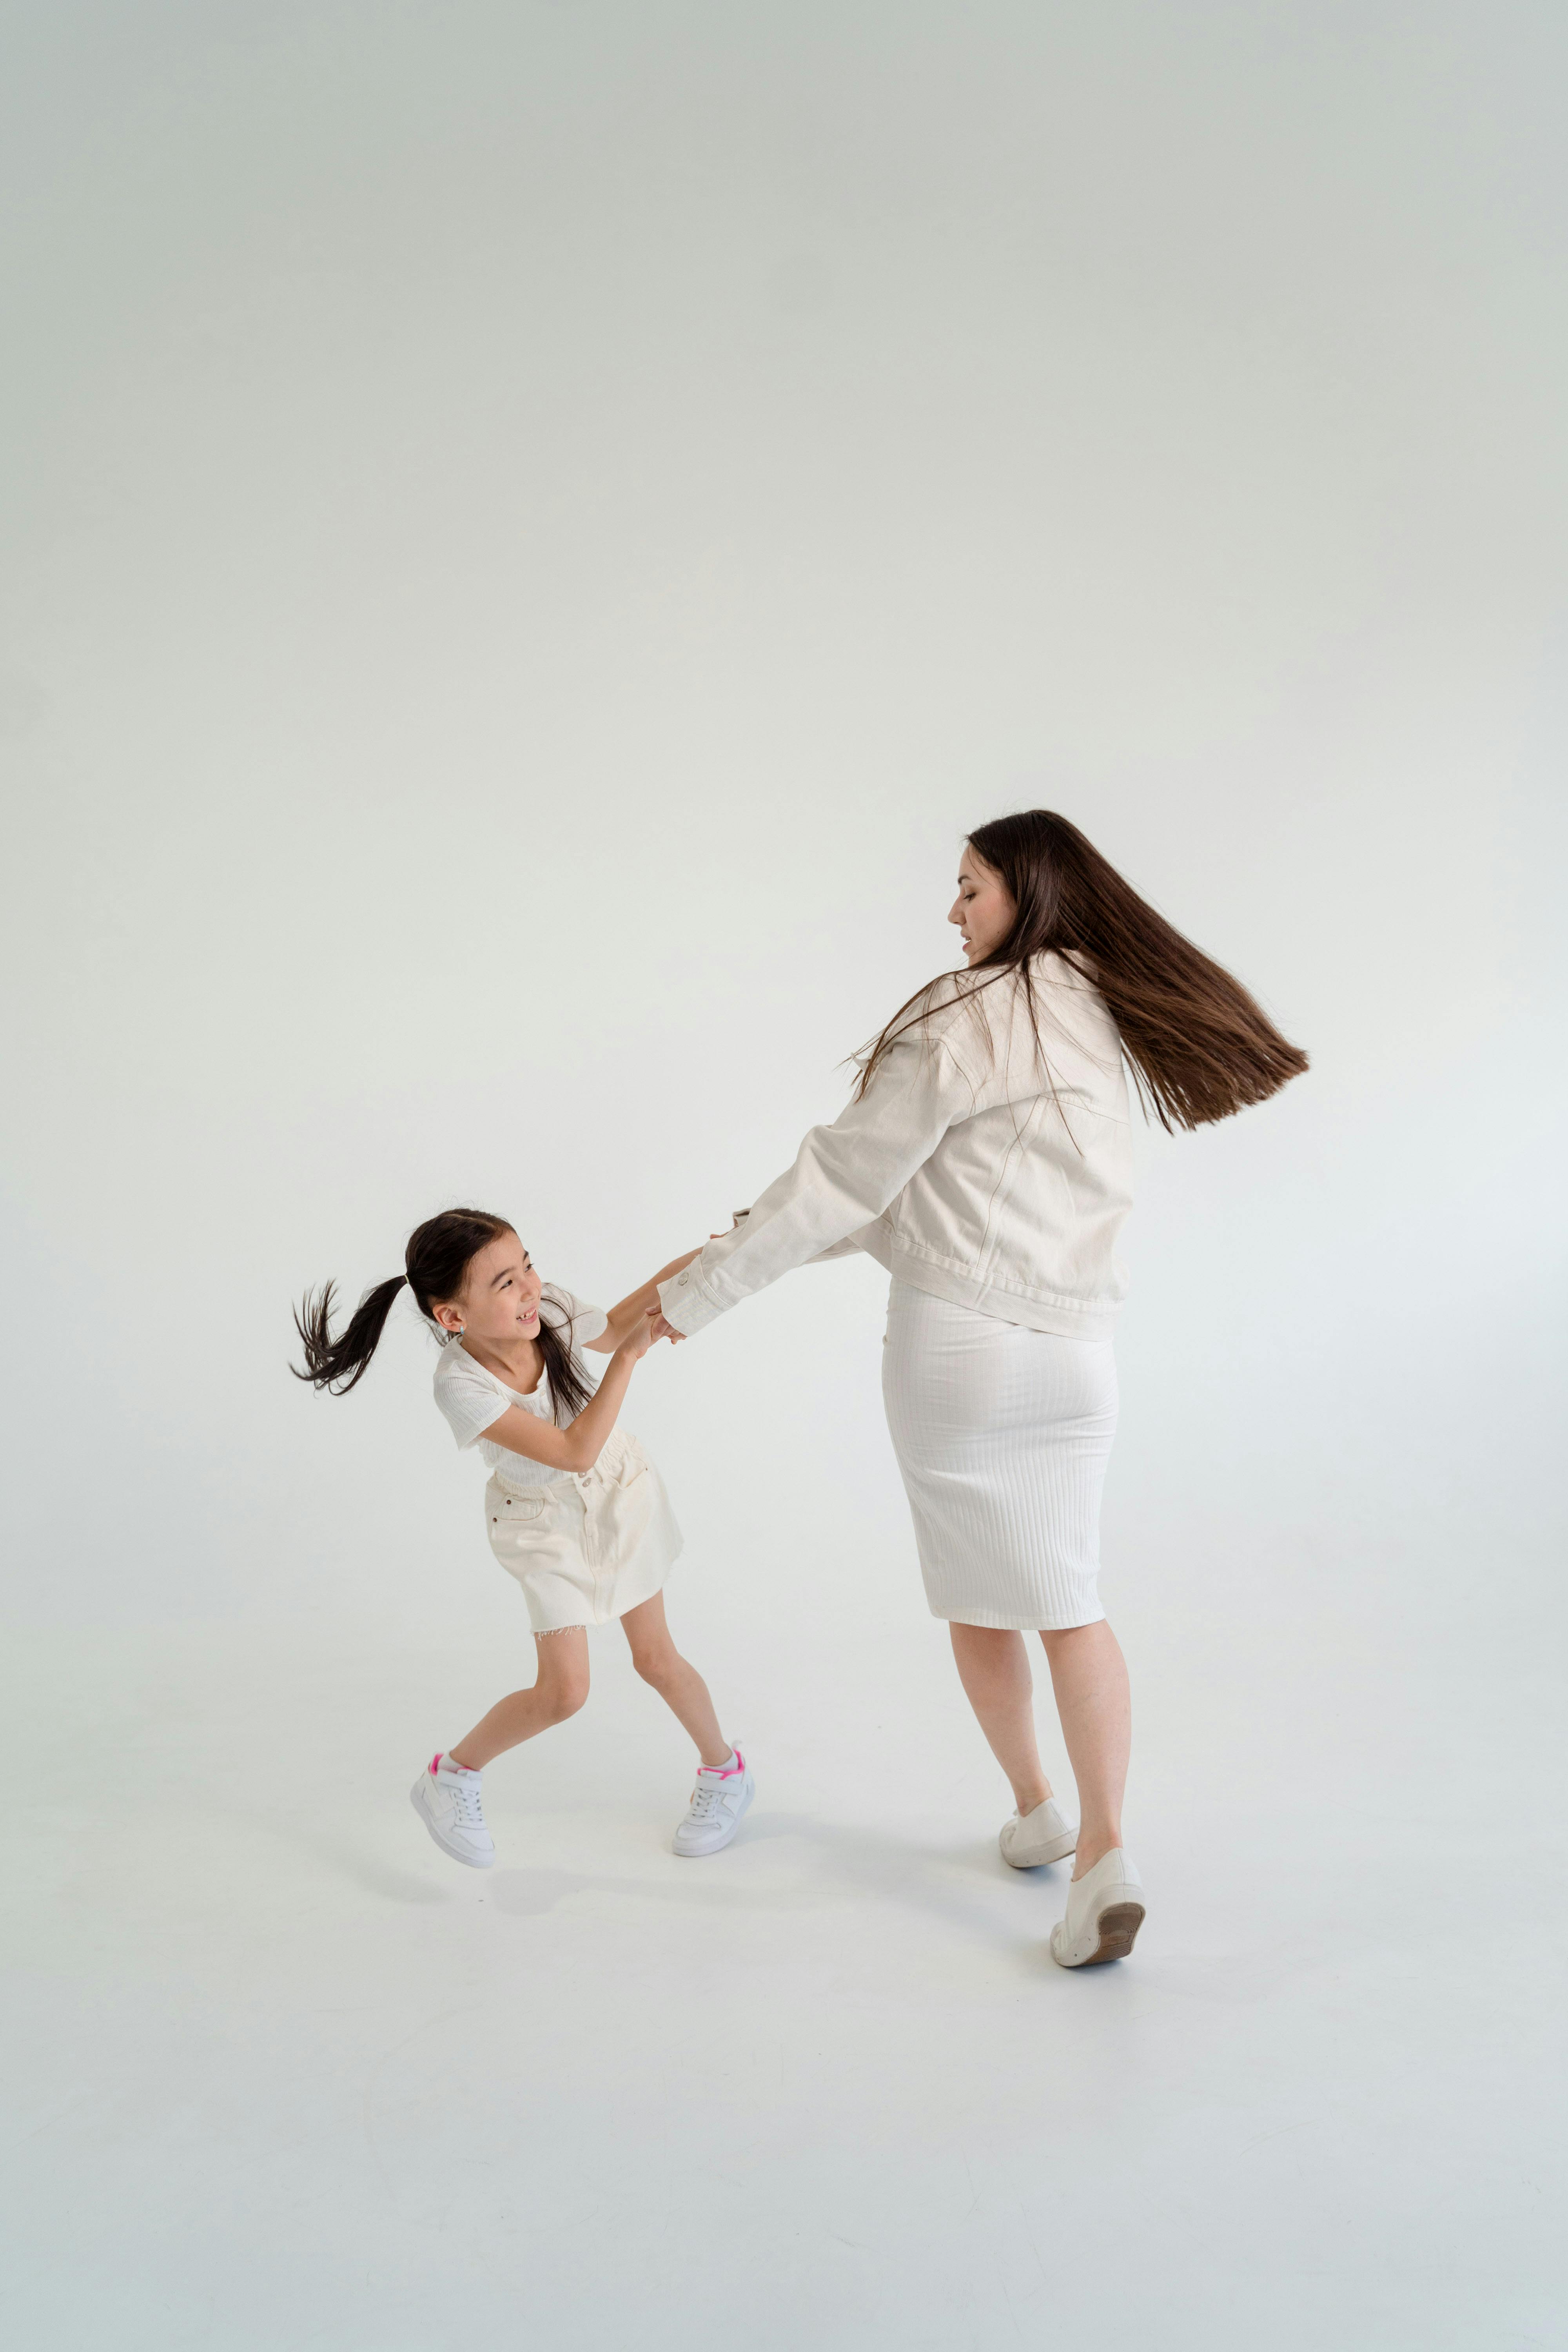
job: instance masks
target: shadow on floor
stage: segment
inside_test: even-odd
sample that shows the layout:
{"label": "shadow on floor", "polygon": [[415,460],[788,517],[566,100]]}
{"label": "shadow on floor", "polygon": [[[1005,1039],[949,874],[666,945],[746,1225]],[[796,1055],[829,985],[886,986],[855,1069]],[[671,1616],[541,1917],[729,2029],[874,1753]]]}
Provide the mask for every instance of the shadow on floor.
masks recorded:
{"label": "shadow on floor", "polygon": [[[1065,1898],[1067,1868],[1011,1873],[992,1849],[968,1845],[944,1848],[915,1843],[868,1828],[832,1823],[805,1813],[774,1813],[747,1822],[728,1854],[689,1861],[668,1857],[668,1868],[634,1875],[501,1866],[488,1876],[497,1908],[510,1916],[542,1916],[568,1895],[598,1892],[637,1902],[774,1913],[819,1908],[863,1896],[899,1904],[994,1947],[997,1940],[997,1905],[1016,1890],[1026,1922],[1019,1937],[1004,1936],[1032,1966],[1044,1956],[1046,1938]],[[801,1870],[788,1881],[762,1884],[728,1864],[793,1841],[807,1849]]]}

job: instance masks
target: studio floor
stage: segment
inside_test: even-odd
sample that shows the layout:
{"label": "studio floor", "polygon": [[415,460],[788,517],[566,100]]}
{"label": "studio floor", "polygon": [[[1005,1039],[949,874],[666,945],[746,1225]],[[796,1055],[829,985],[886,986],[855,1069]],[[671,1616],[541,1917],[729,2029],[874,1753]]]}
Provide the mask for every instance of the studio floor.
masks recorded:
{"label": "studio floor", "polygon": [[[1223,1738],[1193,1738],[1188,1777],[1146,1766],[1137,1852],[1152,1906],[1131,1963],[1068,1976],[1046,1956],[1066,1872],[1009,1873],[994,1846],[1003,1807],[932,1641],[886,1722],[852,1718],[837,1739],[762,1726],[756,1807],[729,1853],[692,1864],[668,1850],[688,1779],[682,1747],[606,1633],[595,1637],[595,1695],[581,1717],[489,1774],[497,1869],[468,1874],[429,1843],[405,1801],[433,1696],[494,1674],[471,1635],[383,1634],[320,1622],[311,1631],[230,1626],[22,1639],[13,1646],[6,1997],[5,2337],[86,2351],[436,2352],[490,2340],[577,2347],[977,2347],[1091,2341],[1097,2347],[1542,2347],[1562,2342],[1561,2274],[1548,2247],[1561,2116],[1553,2077],[1561,1977],[1552,1888],[1521,1849],[1489,1865],[1488,1842],[1511,1833],[1483,1779],[1434,1769],[1435,1685],[1384,1714],[1376,1800],[1328,1770],[1291,1772],[1265,1739],[1249,1786],[1222,1769]],[[1145,1748],[1171,1738],[1157,1705]]]}

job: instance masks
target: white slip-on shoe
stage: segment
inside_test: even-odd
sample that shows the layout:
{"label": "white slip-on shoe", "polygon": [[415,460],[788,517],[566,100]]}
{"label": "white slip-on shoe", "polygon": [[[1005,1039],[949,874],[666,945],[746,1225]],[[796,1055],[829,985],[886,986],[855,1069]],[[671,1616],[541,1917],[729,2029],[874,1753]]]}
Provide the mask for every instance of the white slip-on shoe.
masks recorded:
{"label": "white slip-on shoe", "polygon": [[495,1849],[482,1812],[481,1773],[456,1765],[444,1754],[437,1754],[411,1790],[411,1802],[437,1843],[451,1857],[473,1868],[489,1868],[495,1862]]}
{"label": "white slip-on shoe", "polygon": [[735,1747],[732,1765],[721,1768],[700,1767],[689,1811],[674,1835],[673,1849],[677,1856],[707,1856],[722,1849],[731,1841],[754,1795],[753,1779],[742,1751]]}
{"label": "white slip-on shoe", "polygon": [[1055,1862],[1074,1853],[1079,1832],[1064,1820],[1053,1800],[1047,1799],[1024,1816],[1016,1811],[999,1833],[1001,1857],[1016,1869],[1026,1869]]}
{"label": "white slip-on shoe", "polygon": [[1069,1887],[1065,1917],[1051,1930],[1050,1955],[1063,1968],[1076,1968],[1119,1959],[1130,1954],[1145,1916],[1145,1893],[1137,1870],[1123,1849],[1114,1847]]}

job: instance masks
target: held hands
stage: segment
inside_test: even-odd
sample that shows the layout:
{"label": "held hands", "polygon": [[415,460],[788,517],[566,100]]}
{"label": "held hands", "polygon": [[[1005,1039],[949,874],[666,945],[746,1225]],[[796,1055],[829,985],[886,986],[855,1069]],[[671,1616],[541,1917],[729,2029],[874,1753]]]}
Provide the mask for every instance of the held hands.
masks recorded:
{"label": "held hands", "polygon": [[629,1364],[635,1364],[646,1355],[657,1338],[663,1335],[654,1327],[662,1320],[656,1307],[646,1310],[615,1351]]}
{"label": "held hands", "polygon": [[[648,1336],[637,1345],[632,1355],[633,1361],[646,1352],[648,1346],[660,1339],[667,1339],[672,1344],[679,1344],[688,1336],[676,1328],[655,1305],[646,1310],[650,1328]],[[673,1263],[676,1268],[688,1265],[701,1253],[695,1250]],[[742,1211],[735,1213],[731,1231],[735,1230],[750,1211]],[[710,1234],[710,1239],[723,1238],[721,1234]],[[629,1339],[625,1345],[631,1349],[632,1343]]]}
{"label": "held hands", "polygon": [[[656,1306],[647,1310],[652,1319],[654,1340],[668,1339],[672,1345],[681,1343],[688,1336],[674,1327]],[[674,1263],[679,1266],[690,1264],[701,1252],[696,1251],[688,1254],[686,1257]],[[710,1234],[710,1239],[722,1238],[721,1234]]]}
{"label": "held hands", "polygon": [[631,1363],[638,1361],[658,1339],[665,1339],[676,1343],[687,1337],[668,1323],[657,1306],[646,1309],[643,1316],[621,1343],[618,1351]]}

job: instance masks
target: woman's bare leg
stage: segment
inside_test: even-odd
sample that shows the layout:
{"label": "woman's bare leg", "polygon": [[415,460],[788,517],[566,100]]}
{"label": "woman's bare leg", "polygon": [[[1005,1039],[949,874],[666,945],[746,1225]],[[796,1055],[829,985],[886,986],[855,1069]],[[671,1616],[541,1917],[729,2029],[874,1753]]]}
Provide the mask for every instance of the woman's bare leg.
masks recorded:
{"label": "woman's bare leg", "polygon": [[589,1661],[585,1629],[576,1626],[535,1638],[539,1666],[534,1685],[500,1699],[449,1754],[453,1761],[471,1769],[482,1769],[492,1759],[574,1714],[584,1704],[589,1689]]}
{"label": "woman's bare leg", "polygon": [[662,1592],[624,1614],[621,1622],[630,1647],[634,1666],[641,1677],[658,1692],[697,1745],[702,1764],[715,1768],[727,1762],[732,1750],[721,1733],[707,1686],[699,1673],[676,1649],[666,1622]]}
{"label": "woman's bare leg", "polygon": [[1033,1680],[1024,1637],[1019,1632],[952,1622],[950,1626],[952,1649],[961,1681],[984,1734],[1012,1787],[1019,1814],[1030,1812],[1052,1794],[1038,1755],[1033,1709]]}
{"label": "woman's bare leg", "polygon": [[1078,1788],[1080,1822],[1073,1877],[1079,1877],[1107,1853],[1121,1844],[1121,1811],[1130,1753],[1131,1707],[1129,1680],[1123,1655],[1108,1622],[1101,1621],[1069,1630],[1041,1633],[1049,1664],[1057,1706]]}

